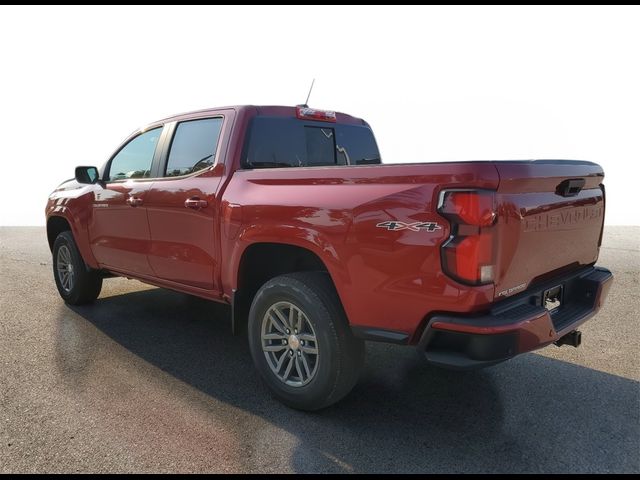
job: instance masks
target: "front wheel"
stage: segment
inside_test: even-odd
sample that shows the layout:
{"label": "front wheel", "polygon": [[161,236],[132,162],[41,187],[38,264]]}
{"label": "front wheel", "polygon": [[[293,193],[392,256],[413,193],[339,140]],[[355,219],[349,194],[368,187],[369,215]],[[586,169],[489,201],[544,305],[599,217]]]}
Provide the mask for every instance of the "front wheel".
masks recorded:
{"label": "front wheel", "polygon": [[102,285],[102,278],[99,272],[88,270],[78,250],[71,232],[65,231],[58,235],[53,245],[53,271],[56,285],[60,295],[66,303],[73,305],[79,305],[93,302],[99,295]]}
{"label": "front wheel", "polygon": [[251,353],[257,369],[275,396],[289,406],[303,410],[317,410],[333,404],[345,396],[355,385],[364,361],[364,343],[353,336],[334,287],[328,275],[322,272],[302,272],[279,276],[270,280],[257,292],[250,309],[248,330]]}

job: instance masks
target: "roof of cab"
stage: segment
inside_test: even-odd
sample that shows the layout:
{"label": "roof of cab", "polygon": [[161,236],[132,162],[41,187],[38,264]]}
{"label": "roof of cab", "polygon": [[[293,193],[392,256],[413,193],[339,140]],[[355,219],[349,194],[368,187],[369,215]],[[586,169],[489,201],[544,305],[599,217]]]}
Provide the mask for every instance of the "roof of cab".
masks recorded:
{"label": "roof of cab", "polygon": [[[187,112],[161,119],[153,123],[153,125],[183,120],[195,117],[201,117],[209,115],[207,114],[215,115],[225,110],[233,110],[237,111],[254,109],[257,115],[264,116],[271,116],[294,117],[296,116],[295,106],[264,106],[242,105],[237,106],[217,107]],[[341,123],[367,125],[365,121],[359,118],[336,111],[337,123]]]}

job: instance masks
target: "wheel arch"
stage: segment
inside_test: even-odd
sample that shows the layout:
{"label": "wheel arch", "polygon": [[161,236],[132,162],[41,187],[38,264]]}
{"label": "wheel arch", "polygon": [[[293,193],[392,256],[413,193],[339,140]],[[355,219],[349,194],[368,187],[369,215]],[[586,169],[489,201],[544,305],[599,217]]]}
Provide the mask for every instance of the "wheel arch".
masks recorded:
{"label": "wheel arch", "polygon": [[73,237],[77,247],[84,261],[87,266],[94,269],[98,268],[97,262],[91,251],[86,230],[80,231],[74,220],[67,215],[61,214],[55,214],[47,217],[46,229],[49,248],[53,253],[53,246],[55,241],[59,234],[65,231],[69,231]]}
{"label": "wheel arch", "polygon": [[246,327],[249,310],[254,297],[260,287],[270,279],[283,274],[306,271],[321,271],[327,273],[332,283],[336,286],[330,270],[325,262],[318,254],[308,247],[282,242],[256,242],[246,246],[242,253],[238,262],[231,301],[232,305],[232,327],[234,334],[242,333]]}
{"label": "wheel arch", "polygon": [[50,216],[47,221],[46,227],[48,243],[49,245],[50,251],[53,251],[53,246],[55,241],[59,234],[65,231],[69,231],[73,234],[71,226],[67,219],[64,216]]}

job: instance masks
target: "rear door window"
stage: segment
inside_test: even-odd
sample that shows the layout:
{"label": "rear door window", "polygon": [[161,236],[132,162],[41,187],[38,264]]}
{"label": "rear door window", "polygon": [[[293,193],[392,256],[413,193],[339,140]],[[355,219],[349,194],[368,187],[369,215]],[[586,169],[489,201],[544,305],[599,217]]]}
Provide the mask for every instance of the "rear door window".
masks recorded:
{"label": "rear door window", "polygon": [[178,123],[175,131],[170,150],[165,173],[166,177],[187,175],[214,165],[216,149],[222,125],[223,118],[210,118],[206,119],[192,120]]}

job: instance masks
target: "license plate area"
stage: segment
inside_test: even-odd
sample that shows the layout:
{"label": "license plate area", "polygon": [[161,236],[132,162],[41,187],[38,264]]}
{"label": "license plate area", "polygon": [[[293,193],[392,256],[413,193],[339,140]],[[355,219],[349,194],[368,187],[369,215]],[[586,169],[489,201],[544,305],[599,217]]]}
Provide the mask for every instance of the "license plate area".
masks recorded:
{"label": "license plate area", "polygon": [[561,284],[551,288],[544,291],[542,299],[542,306],[550,312],[554,312],[562,305],[563,287]]}

